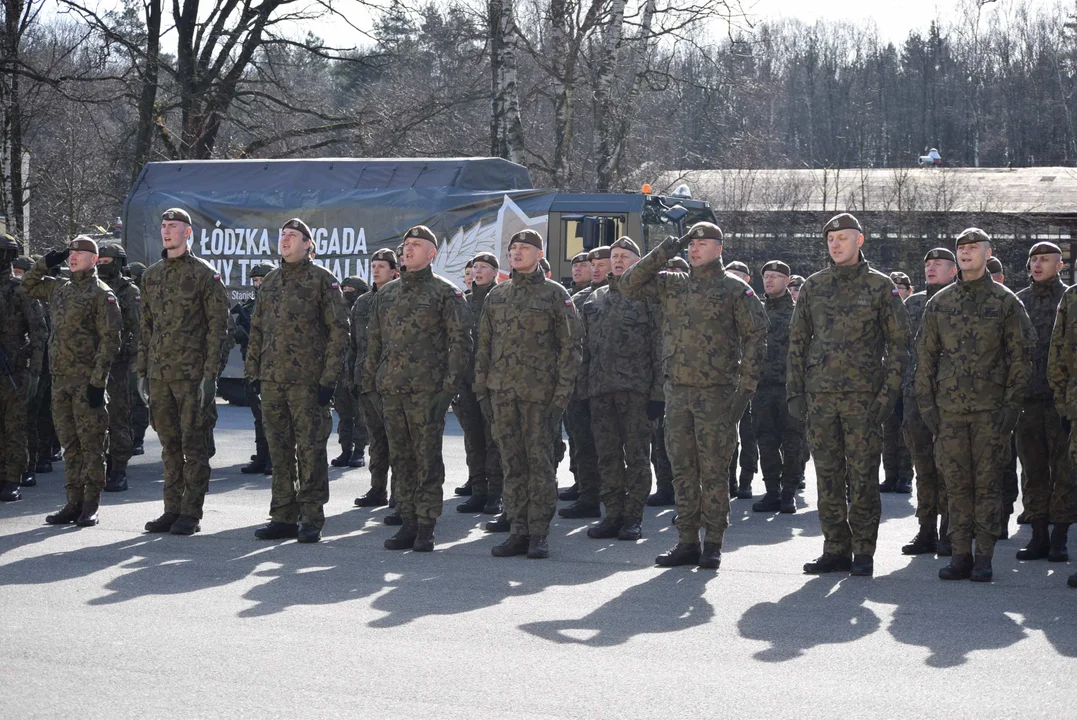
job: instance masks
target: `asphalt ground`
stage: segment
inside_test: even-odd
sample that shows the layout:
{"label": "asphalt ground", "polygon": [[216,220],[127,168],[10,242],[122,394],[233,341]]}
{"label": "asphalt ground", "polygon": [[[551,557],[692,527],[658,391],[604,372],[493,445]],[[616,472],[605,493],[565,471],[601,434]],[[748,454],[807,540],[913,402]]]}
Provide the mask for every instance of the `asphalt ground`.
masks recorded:
{"label": "asphalt ground", "polygon": [[[62,462],[17,502],[0,506],[0,720],[67,717],[106,718],[639,718],[949,718],[1076,717],[1077,593],[1064,585],[1073,565],[1015,561],[1030,532],[1011,521],[1013,539],[998,543],[993,584],[945,583],[936,578],[944,559],[901,556],[900,547],[916,533],[911,495],[885,495],[874,578],[803,575],[802,564],[822,552],[811,465],[801,510],[795,515],[752,514],[749,501],[734,501],[720,570],[657,569],[653,558],[676,542],[671,508],[648,509],[642,542],[594,541],[584,535],[589,521],[554,520],[550,560],[493,559],[489,549],[505,536],[483,533],[486,516],[457,514],[451,489],[467,479],[461,431],[450,414],[445,442],[446,500],[434,554],[385,551],[381,542],[395,530],[381,523],[387,509],[356,509],[351,502],[370,486],[367,469],[330,469],[331,492],[323,543],[257,542],[252,532],[268,518],[269,478],[238,473],[254,448],[249,410],[221,405],[213,477],[200,533],[192,537],[144,534],[143,524],[161,513],[161,450],[152,429],[129,471],[130,491],[105,495],[98,528],[46,527],[42,518],[63,503]],[[559,470],[560,485],[571,484],[566,461]]]}

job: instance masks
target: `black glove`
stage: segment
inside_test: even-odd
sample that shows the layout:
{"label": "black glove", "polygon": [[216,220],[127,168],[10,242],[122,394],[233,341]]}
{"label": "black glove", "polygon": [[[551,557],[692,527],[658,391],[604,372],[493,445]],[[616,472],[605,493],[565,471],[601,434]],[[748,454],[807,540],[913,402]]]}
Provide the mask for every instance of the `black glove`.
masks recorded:
{"label": "black glove", "polygon": [[89,407],[95,409],[101,407],[104,403],[105,388],[92,385],[88,385],[86,397]]}
{"label": "black glove", "polygon": [[336,388],[319,385],[317,393],[317,401],[319,406],[324,407],[328,406],[333,397]]}
{"label": "black glove", "polygon": [[1071,431],[1071,422],[1069,418],[1063,416],[1061,419],[1061,426],[1065,433],[1069,435]]}
{"label": "black glove", "polygon": [[927,410],[921,410],[921,419],[933,437],[937,437],[941,421],[938,411],[933,407]]}
{"label": "black glove", "polygon": [[795,420],[802,423],[807,419],[807,404],[805,396],[801,395],[788,398],[788,410],[791,417]]}
{"label": "black glove", "polygon": [[897,404],[897,395],[891,396],[885,396],[881,401],[879,397],[873,400],[869,410],[869,417],[873,418],[876,425],[882,425],[893,413]]}
{"label": "black glove", "polygon": [[65,248],[66,249],[52,250],[46,253],[44,257],[47,268],[52,269],[60,266],[70,255],[70,250]]}
{"label": "black glove", "polygon": [[664,416],[665,408],[665,403],[662,401],[649,401],[647,405],[647,414],[648,418],[651,422],[658,420]]}
{"label": "black glove", "polygon": [[256,395],[260,396],[261,392],[261,385],[260,380],[252,379],[248,380],[248,384],[252,393]]}
{"label": "black glove", "polygon": [[730,406],[729,413],[730,421],[734,424],[738,424],[743,416],[746,409],[750,402],[751,394],[741,391],[735,391],[730,401]]}
{"label": "black glove", "polygon": [[672,257],[678,255],[686,249],[690,243],[690,239],[687,234],[683,237],[669,236],[664,240],[663,245],[666,249],[666,253],[668,257]]}
{"label": "black glove", "polygon": [[454,394],[446,391],[441,391],[435,394],[434,399],[433,416],[436,421],[444,418],[455,396]]}

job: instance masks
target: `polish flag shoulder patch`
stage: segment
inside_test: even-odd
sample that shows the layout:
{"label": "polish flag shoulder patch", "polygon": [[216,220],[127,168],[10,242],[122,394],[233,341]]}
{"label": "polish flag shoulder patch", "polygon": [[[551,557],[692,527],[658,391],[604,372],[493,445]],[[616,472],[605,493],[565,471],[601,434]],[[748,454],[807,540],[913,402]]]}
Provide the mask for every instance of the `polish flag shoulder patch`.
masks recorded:
{"label": "polish flag shoulder patch", "polygon": [[899,296],[899,292],[897,288],[895,287],[893,288],[892,289],[892,295],[897,296]]}
{"label": "polish flag shoulder patch", "polygon": [[574,307],[574,305],[571,299],[566,299],[565,302],[566,307]]}
{"label": "polish flag shoulder patch", "polygon": [[115,304],[117,301],[115,297],[111,295],[107,295],[107,302]]}
{"label": "polish flag shoulder patch", "polygon": [[220,273],[215,273],[214,276],[214,280],[221,280],[221,276]]}
{"label": "polish flag shoulder patch", "polygon": [[746,291],[745,294],[747,296],[751,296],[755,295],[755,294],[753,289],[749,287]]}
{"label": "polish flag shoulder patch", "polygon": [[136,294],[133,298],[133,301],[136,302],[141,302],[141,296],[140,294]]}
{"label": "polish flag shoulder patch", "polygon": [[339,283],[335,282],[334,282],[332,283],[331,284],[331,288],[334,289],[339,289]]}
{"label": "polish flag shoulder patch", "polygon": [[459,298],[463,298],[463,292],[458,289],[454,289],[454,295]]}

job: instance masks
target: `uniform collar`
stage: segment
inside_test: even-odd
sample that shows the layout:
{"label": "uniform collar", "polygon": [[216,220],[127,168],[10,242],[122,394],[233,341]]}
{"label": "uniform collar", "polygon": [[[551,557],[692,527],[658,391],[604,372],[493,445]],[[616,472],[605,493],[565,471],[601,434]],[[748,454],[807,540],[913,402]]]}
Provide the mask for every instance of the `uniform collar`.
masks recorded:
{"label": "uniform collar", "polygon": [[830,262],[831,268],[836,276],[840,278],[850,278],[858,276],[869,268],[869,264],[864,255],[862,250],[858,250],[858,262],[850,266],[837,266],[831,258]]}
{"label": "uniform collar", "polygon": [[511,279],[514,284],[542,284],[546,279],[542,269],[537,267],[533,272],[525,273],[513,270],[511,274]]}
{"label": "uniform collar", "polygon": [[306,268],[314,262],[309,254],[297,262],[287,262],[282,260],[280,264],[281,270],[285,273],[294,273]]}
{"label": "uniform collar", "polygon": [[691,271],[691,278],[694,280],[701,280],[713,278],[723,278],[728,274],[725,269],[721,255],[714,260],[701,266],[693,267]]}
{"label": "uniform collar", "polygon": [[496,280],[484,286],[473,282],[471,285],[472,296],[479,300],[483,300],[496,285]]}
{"label": "uniform collar", "polygon": [[401,276],[405,287],[411,284],[417,284],[426,281],[433,277],[432,267],[429,265],[422,269],[415,271],[410,270]]}
{"label": "uniform collar", "polygon": [[1056,274],[1052,279],[1040,282],[1034,282],[1032,286],[1034,294],[1041,297],[1050,297],[1059,289],[1065,287],[1058,275]]}

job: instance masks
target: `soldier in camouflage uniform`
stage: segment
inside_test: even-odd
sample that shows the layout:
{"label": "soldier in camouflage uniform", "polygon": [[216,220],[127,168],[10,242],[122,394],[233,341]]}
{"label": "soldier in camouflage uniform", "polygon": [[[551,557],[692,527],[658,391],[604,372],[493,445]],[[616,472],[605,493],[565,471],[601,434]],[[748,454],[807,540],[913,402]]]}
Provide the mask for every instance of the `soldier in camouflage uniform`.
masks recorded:
{"label": "soldier in camouflage uniform", "polygon": [[789,266],[782,261],[772,260],[762,266],[765,294],[765,307],[768,323],[765,358],[761,369],[757,391],[752,401],[754,428],[754,435],[758,443],[766,492],[761,500],[753,504],[753,512],[768,512],[795,513],[797,508],[795,495],[799,481],[799,459],[803,442],[803,429],[798,420],[790,417],[786,397],[787,361],[790,328],[794,304],[787,285],[791,272]]}
{"label": "soldier in camouflage uniform", "polygon": [[787,390],[791,415],[807,422],[807,438],[814,457],[818,483],[818,512],[824,539],[824,555],[804,566],[805,573],[813,574],[844,570],[860,576],[871,576],[881,511],[878,474],[882,443],[881,427],[896,405],[907,360],[909,339],[907,314],[894,285],[887,276],[872,269],[860,250],[865,238],[858,219],[844,212],[828,221],[823,230],[832,265],[807,278],[794,311],[791,330]]}
{"label": "soldier in camouflage uniform", "polygon": [[1023,325],[1025,312],[1016,295],[990,278],[984,266],[991,252],[991,237],[978,228],[970,228],[958,235],[956,256],[962,274],[958,282],[938,291],[927,304],[917,340],[916,394],[923,421],[935,437],[935,455],[949,498],[950,536],[954,552],[949,565],[939,571],[940,580],[966,579],[988,583],[992,577],[992,554],[1001,529],[1002,502],[1001,471],[1008,438],[1016,426],[1031,371],[1031,347]]}
{"label": "soldier in camouflage uniform", "polygon": [[[485,415],[474,392],[474,365],[472,361],[454,407],[454,411],[464,433],[467,462],[472,493],[470,498],[456,507],[459,512],[470,513],[499,514],[502,509],[503,475],[500,453],[494,440],[488,416],[490,411],[488,406]],[[477,350],[479,323],[486,298],[496,285],[499,266],[498,258],[491,253],[480,253],[473,259],[472,282],[467,298],[472,318],[472,337],[474,346]]]}
{"label": "soldier in camouflage uniform", "polygon": [[[137,456],[144,454],[144,441],[145,433],[149,425],[149,411],[137,388],[137,374],[132,370],[129,380],[130,392],[132,442],[133,446],[132,455]],[[146,268],[143,263],[135,262],[127,266],[128,276],[140,291],[142,287],[142,278]]]}
{"label": "soldier in camouflage uniform", "polygon": [[[354,365],[351,369],[353,379],[352,386],[358,392],[363,386],[363,372],[368,350],[367,338],[370,315],[376,295],[381,288],[399,277],[397,256],[391,249],[380,249],[373,254],[370,263],[372,283],[371,290],[358,298],[351,309],[350,320],[351,330],[348,356]],[[354,500],[356,507],[378,507],[389,504],[389,479],[390,461],[389,448],[383,417],[374,400],[373,393],[358,394],[357,402],[363,414],[369,443],[371,486],[367,493]],[[399,513],[393,513],[386,518],[387,524],[399,523]]]}
{"label": "soldier in camouflage uniform", "polygon": [[[582,376],[576,380],[564,418],[564,425],[570,439],[570,447],[575,454],[570,459],[570,469],[574,467],[576,483],[573,487],[559,493],[559,499],[575,501],[571,505],[558,511],[558,516],[570,519],[601,518],[600,501],[601,479],[597,453],[591,425],[590,409],[582,394]],[[593,292],[606,285],[611,269],[610,246],[600,246],[590,251],[587,256],[591,269],[591,285],[573,294],[571,298],[578,317],[582,310],[583,304]],[[587,339],[581,338],[581,343]]]}
{"label": "soldier in camouflage uniform", "polygon": [[501,453],[504,481],[503,501],[510,525],[510,537],[490,551],[497,557],[522,555],[537,559],[549,557],[548,532],[557,502],[556,474],[553,456],[554,440],[580,368],[580,334],[575,305],[561,284],[545,278],[538,264],[543,254],[543,238],[534,230],[524,230],[513,235],[508,245],[512,279],[495,287],[488,295],[479,328],[479,347],[476,355],[474,391],[479,400],[489,402],[494,438]]}
{"label": "soldier in camouflage uniform", "polygon": [[191,219],[186,211],[174,207],[161,214],[162,259],[145,270],[142,287],[142,322],[136,371],[139,393],[147,403],[161,444],[164,470],[164,514],[146,524],[146,532],[191,535],[200,530],[205,495],[208,490],[211,471],[207,424],[216,418],[205,410],[215,402],[216,382],[222,367],[222,347],[226,339],[229,311],[227,294],[219,273],[206,262],[192,255],[187,244],[192,234]]}
{"label": "soldier in camouflage uniform", "polygon": [[626,297],[621,291],[620,282],[624,272],[641,260],[639,246],[627,236],[611,244],[612,271],[605,286],[594,291],[583,304],[582,318],[584,338],[581,373],[584,397],[589,406],[601,477],[601,497],[607,513],[602,521],[588,529],[587,536],[596,539],[640,540],[644,506],[651,486],[649,454],[653,420],[657,419],[663,400],[660,373],[655,371],[661,364],[657,339],[660,312],[657,305]]}
{"label": "soldier in camouflage uniform", "polygon": [[[231,313],[233,320],[235,342],[239,345],[242,359],[246,361],[250,339],[250,329],[257,298],[261,285],[267,275],[275,269],[273,265],[266,263],[260,263],[253,266],[249,272],[253,289],[252,297],[232,307]],[[240,468],[241,474],[261,474],[272,475],[272,463],[264,430],[262,414],[261,399],[249,382],[244,380],[244,394],[253,416],[256,446],[256,452],[249,463]]]}
{"label": "soldier in camouflage uniform", "polygon": [[[1023,483],[1024,473],[1022,469],[1020,481],[1017,471],[1017,457],[1016,432],[1010,436],[1010,450],[1003,467],[1003,498],[1004,506],[1003,511],[1002,532],[999,539],[1007,539],[1009,535],[1008,530],[1008,521],[1013,512],[1014,506],[1019,496],[1019,490]],[[997,257],[988,257],[986,269],[996,283],[1003,285],[1005,281],[1005,274],[1003,265]],[[1022,512],[1017,519],[1018,524],[1028,524],[1029,520],[1026,512]],[[1032,333],[1031,322],[1028,323],[1028,331]]]}
{"label": "soldier in camouflage uniform", "polygon": [[[742,417],[738,427],[737,444],[734,448],[729,470],[730,497],[740,499],[753,499],[751,484],[759,463],[759,451],[754,432],[753,408],[750,402]],[[750,285],[751,278],[749,269],[744,262],[734,261],[727,264],[726,271]],[[738,460],[740,471],[738,482]]]}
{"label": "soldier in camouflage uniform", "polygon": [[[674,548],[656,558],[656,563],[665,567],[689,564],[715,569],[720,565],[723,537],[729,523],[729,497],[728,470],[740,420],[755,391],[766,344],[766,314],[754,291],[741,280],[727,273],[722,262],[723,233],[717,225],[699,222],[682,238],[668,238],[622,276],[619,286],[626,297],[660,303],[667,334],[662,346],[667,444],[674,474],[679,542]],[[682,252],[687,245],[692,274],[662,272],[668,260]],[[700,529],[705,531],[704,545],[700,548]]]}
{"label": "soldier in camouflage uniform", "polygon": [[802,288],[806,278],[795,274],[790,277],[788,288],[795,304],[798,301],[801,288]]}
{"label": "soldier in camouflage uniform", "polygon": [[[63,250],[53,250],[35,264],[22,282],[28,297],[49,302],[53,323],[50,345],[53,379],[52,401],[54,421],[64,450],[66,503],[61,510],[46,517],[48,524],[75,524],[84,527],[97,525],[100,494],[105,486],[105,450],[108,415],[105,405],[108,374],[120,347],[122,320],[115,295],[97,276],[95,268],[98,252],[97,243],[85,236],[78,236]],[[46,270],[59,266],[66,258],[72,271],[72,280],[46,277]]]}
{"label": "soldier in camouflage uniform", "polygon": [[250,340],[244,367],[245,377],[261,395],[263,420],[274,471],[269,523],[255,531],[255,538],[272,540],[296,538],[300,543],[319,543],[325,520],[324,506],[329,500],[328,464],[326,444],[333,427],[329,406],[344,365],[348,334],[347,310],[339,284],[330,272],[312,262],[312,234],[306,223],[295,217],[284,223],[280,236],[281,265],[264,278],[251,322]]}
{"label": "soldier in camouflage uniform", "polygon": [[[330,461],[334,467],[362,467],[366,464],[364,458],[367,442],[366,426],[356,399],[357,391],[352,387],[354,360],[346,357],[345,369],[340,378],[332,403],[338,415],[338,438],[342,451],[339,456]],[[358,297],[370,291],[369,285],[361,278],[353,276],[344,279],[341,283],[341,290],[349,313]]]}
{"label": "soldier in camouflage uniform", "polygon": [[[1039,242],[1029,250],[1033,284],[1017,293],[1033,325],[1036,336],[1032,359],[1032,374],[1025,397],[1023,411],[1016,430],[1017,448],[1026,479],[1023,489],[1023,503],[1032,525],[1032,538],[1026,547],[1016,553],[1019,560],[1047,559],[1054,562],[1068,561],[1067,545],[1069,528],[1077,511],[1077,493],[1074,486],[1073,468],[1069,455],[1067,430],[1063,425],[1065,417],[1059,412],[1048,376],[1048,365],[1055,322],[1065,310],[1061,302],[1067,287],[1058,276],[1063,266],[1061,249],[1051,242]],[[1059,384],[1063,389],[1060,399],[1065,397],[1065,382]]]}
{"label": "soldier in camouflage uniform", "polygon": [[0,420],[2,431],[2,469],[0,473],[0,501],[9,502],[21,499],[20,486],[29,467],[27,447],[28,402],[35,396],[42,369],[44,346],[47,336],[44,318],[37,303],[28,296],[20,280],[11,273],[12,263],[18,253],[19,245],[12,236],[3,233],[0,237],[0,306],[4,309],[0,316],[0,352],[11,369],[11,375],[0,375]]}
{"label": "soldier in camouflage uniform", "polygon": [[[903,431],[916,473],[916,516],[919,521],[919,532],[910,542],[902,547],[902,553],[908,555],[936,553],[941,556],[949,556],[953,553],[949,538],[949,513],[945,486],[936,466],[934,451],[934,435],[923,422],[916,399],[915,378],[917,363],[915,341],[910,347],[910,361],[906,369],[903,384]],[[957,275],[956,258],[951,250],[944,248],[934,248],[927,253],[924,260],[925,290],[912,295],[904,301],[909,318],[910,336],[916,339],[928,301],[940,290],[953,282]]]}
{"label": "soldier in camouflage uniform", "polygon": [[449,281],[433,273],[431,264],[438,252],[438,240],[426,226],[414,226],[404,234],[404,256],[408,269],[399,281],[389,283],[375,295],[368,328],[367,355],[363,373],[363,393],[376,393],[371,401],[380,406],[386,430],[392,466],[397,472],[393,486],[402,522],[400,530],[385,542],[386,549],[431,552],[434,548],[434,527],[442,511],[442,488],[445,478],[442,445],[446,411],[462,386],[472,355],[471,316],[462,292]]}
{"label": "soldier in camouflage uniform", "polygon": [[108,387],[108,470],[105,492],[119,492],[127,490],[126,469],[133,452],[133,445],[131,429],[130,378],[134,361],[137,357],[141,318],[141,295],[136,285],[121,274],[126,262],[126,253],[122,246],[112,243],[100,246],[97,267],[98,277],[107,284],[116,296],[119,304],[123,325],[120,348],[109,374]]}
{"label": "soldier in camouflage uniform", "polygon": [[[36,472],[51,472],[51,451],[47,437],[45,442],[39,442],[39,427],[44,406],[48,403],[50,382],[46,370],[48,331],[45,303],[37,300],[28,300],[32,318],[29,324],[31,331],[31,351],[27,358],[30,362],[28,390],[33,390],[28,396],[26,405],[24,433],[27,462],[19,482],[22,487],[36,487]],[[20,256],[11,263],[11,276],[19,280],[32,268],[35,261],[28,256]],[[22,318],[25,314],[19,309],[13,317]],[[4,307],[17,307],[13,301]],[[0,262],[0,274],[4,271]]]}
{"label": "soldier in camouflage uniform", "polygon": [[[1077,463],[1077,433],[1072,432],[1072,424],[1077,418],[1077,285],[1066,289],[1057,310],[1057,317],[1053,325],[1047,370],[1047,377],[1053,396],[1056,412],[1063,416],[1062,426],[1068,437],[1068,451],[1071,467]],[[1056,483],[1049,510],[1049,520],[1060,524],[1073,522],[1072,515],[1054,514],[1065,507],[1061,491],[1065,488]],[[1068,576],[1068,585],[1077,589],[1077,573]],[[1054,495],[1059,495],[1059,502],[1054,502]]]}
{"label": "soldier in camouflage uniform", "polygon": [[[913,470],[911,456],[902,432],[904,412],[904,400],[902,396],[898,401],[894,411],[883,425],[883,460],[884,480],[880,485],[880,492],[885,493],[895,492],[909,495],[912,491],[912,476]],[[912,281],[905,272],[891,272],[890,277],[898,291],[899,297],[904,303],[912,293]]]}

